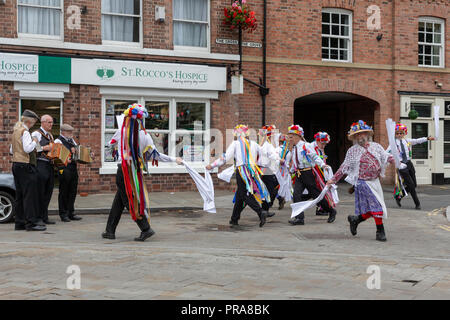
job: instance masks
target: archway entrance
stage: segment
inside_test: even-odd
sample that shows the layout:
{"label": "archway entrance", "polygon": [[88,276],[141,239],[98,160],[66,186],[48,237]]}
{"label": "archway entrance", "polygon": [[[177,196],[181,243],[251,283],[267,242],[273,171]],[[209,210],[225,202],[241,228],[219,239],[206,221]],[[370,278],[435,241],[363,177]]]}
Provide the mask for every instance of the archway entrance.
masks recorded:
{"label": "archway entrance", "polygon": [[366,97],[360,96],[355,94],[339,92],[321,92],[297,98],[294,103],[294,123],[302,126],[305,132],[305,137],[308,142],[312,142],[315,133],[319,131],[325,131],[330,135],[331,140],[325,151],[328,156],[327,162],[335,172],[344,159],[346,151],[352,144],[347,138],[347,133],[351,124],[360,119],[364,120],[368,125],[374,126],[374,110],[380,106],[377,102]]}

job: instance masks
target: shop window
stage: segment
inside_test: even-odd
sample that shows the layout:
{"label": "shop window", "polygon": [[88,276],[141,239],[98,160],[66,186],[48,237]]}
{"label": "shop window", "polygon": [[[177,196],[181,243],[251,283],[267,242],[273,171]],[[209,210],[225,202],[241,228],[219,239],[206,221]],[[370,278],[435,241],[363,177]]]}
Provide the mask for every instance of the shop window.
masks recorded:
{"label": "shop window", "polygon": [[322,14],[322,60],[340,61],[349,62],[351,61],[352,31],[351,29],[352,23],[352,15],[350,11],[339,9],[323,9]]}
{"label": "shop window", "polygon": [[18,13],[17,17],[18,21],[18,33],[21,35],[36,35],[53,38],[61,38],[62,30],[62,0],[18,0],[17,6],[18,8]]}
{"label": "shop window", "polygon": [[[428,159],[428,144],[429,142],[425,143],[419,144],[412,146],[412,158],[415,159]],[[421,138],[423,137],[427,137],[428,135],[428,124],[426,123],[413,123],[412,126],[412,130],[411,135],[413,139]]]}
{"label": "shop window", "polygon": [[414,110],[418,112],[418,117],[427,117],[427,118],[431,117],[431,104],[427,103],[411,103],[411,110]]}
{"label": "shop window", "polygon": [[102,39],[108,41],[133,42],[138,43],[140,42],[141,16],[141,0],[102,0]]}
{"label": "shop window", "polygon": [[450,164],[450,120],[445,120],[444,123],[444,163],[449,164]]}
{"label": "shop window", "polygon": [[418,33],[418,66],[444,67],[444,22],[442,19],[432,18],[424,18],[419,18]]}
{"label": "shop window", "polygon": [[207,49],[209,40],[209,0],[173,0],[173,37],[175,46],[198,47]]}
{"label": "shop window", "polygon": [[[21,113],[26,109],[32,110],[34,112],[40,117],[44,115],[50,115],[53,119],[52,134],[54,138],[58,137],[60,133],[61,105],[61,100],[45,100],[25,99],[21,99]],[[40,123],[39,121],[29,130],[32,132],[40,128]]]}
{"label": "shop window", "polygon": [[[112,163],[118,160],[117,146],[111,147],[109,141],[118,128],[116,116],[122,113],[130,104],[139,103],[145,106],[150,116],[144,120],[144,125],[146,130],[151,136],[158,151],[171,156],[180,157],[189,162],[195,162],[200,163],[206,161],[205,157],[206,151],[206,144],[208,125],[207,119],[209,103],[196,101],[192,102],[180,99],[169,99],[165,100],[151,99],[141,98],[135,100],[131,99],[105,99],[104,118],[104,163]],[[166,166],[161,163],[160,166]]]}
{"label": "shop window", "polygon": [[116,162],[118,159],[118,153],[117,146],[110,146],[109,142],[116,131],[118,127],[116,116],[122,114],[128,107],[130,105],[137,102],[137,100],[106,100],[105,105],[104,128],[104,162]]}

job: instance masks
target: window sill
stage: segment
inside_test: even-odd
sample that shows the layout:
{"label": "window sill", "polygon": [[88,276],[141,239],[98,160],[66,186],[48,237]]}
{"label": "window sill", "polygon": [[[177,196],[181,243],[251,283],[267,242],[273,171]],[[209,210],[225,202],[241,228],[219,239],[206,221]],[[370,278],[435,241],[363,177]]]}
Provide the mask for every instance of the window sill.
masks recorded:
{"label": "window sill", "polygon": [[[159,167],[154,167],[149,164],[149,170],[150,174],[188,174],[188,173],[184,166],[180,166],[174,163],[163,163],[165,164],[160,163]],[[115,163],[111,165],[104,164],[103,167],[99,168],[99,175],[108,175],[115,174],[117,170],[117,166]],[[205,164],[201,163],[192,163],[194,164],[189,163],[189,165],[199,173],[205,173]],[[211,171],[214,173],[217,173],[219,169],[215,168]]]}
{"label": "window sill", "polygon": [[135,42],[129,41],[131,42],[123,41],[104,40],[103,39],[102,44],[103,46],[118,47],[126,47],[139,48],[143,48],[142,44],[139,42]]}
{"label": "window sill", "polygon": [[445,69],[445,66],[434,66],[422,65],[418,65],[419,68],[425,68],[440,69]]}
{"label": "window sill", "polygon": [[53,36],[37,34],[19,33],[18,34],[18,39],[23,39],[27,41],[32,41],[34,40],[38,42],[43,41],[44,41],[48,44],[55,43],[59,44],[63,43],[63,39],[59,36]]}

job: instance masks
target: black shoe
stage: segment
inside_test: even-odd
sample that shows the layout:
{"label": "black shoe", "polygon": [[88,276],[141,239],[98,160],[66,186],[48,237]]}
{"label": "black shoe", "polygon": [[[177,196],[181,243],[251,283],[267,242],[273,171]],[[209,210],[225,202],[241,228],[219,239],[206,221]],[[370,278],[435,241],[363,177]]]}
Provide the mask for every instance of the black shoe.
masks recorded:
{"label": "black shoe", "polygon": [[150,237],[155,234],[155,230],[154,232],[150,227],[149,230],[141,232],[140,236],[134,239],[136,241],[144,241]]}
{"label": "black shoe", "polygon": [[62,217],[61,216],[61,221],[64,222],[70,222],[71,220],[66,216]]}
{"label": "black shoe", "polygon": [[357,227],[359,223],[359,221],[358,216],[353,215],[349,215],[348,217],[348,221],[350,224],[350,231],[353,236],[355,236],[357,233]]}
{"label": "black shoe", "polygon": [[304,225],[304,219],[301,219],[297,217],[296,217],[293,219],[289,220],[289,223],[293,225]]}
{"label": "black shoe", "polygon": [[44,220],[44,223],[47,225],[51,225],[55,224],[55,222],[51,220],[47,219],[48,220]]}
{"label": "black shoe", "polygon": [[69,219],[72,220],[76,221],[83,220],[81,219],[83,218],[76,215],[72,215],[74,216],[69,216]]}
{"label": "black shoe", "polygon": [[420,205],[416,205],[415,209],[417,210],[421,210],[421,206]]}
{"label": "black shoe", "polygon": [[261,227],[265,224],[266,220],[266,212],[262,211],[260,215],[259,214],[260,220],[259,228],[260,227]]}
{"label": "black shoe", "polygon": [[234,224],[234,226],[238,226],[238,221],[232,220],[232,218],[229,222],[229,224],[233,226]]}
{"label": "black shoe", "polygon": [[316,215],[319,216],[327,216],[330,214],[326,212],[321,208],[317,207],[316,210]]}
{"label": "black shoe", "polygon": [[282,210],[283,209],[286,202],[284,198],[279,198],[279,206],[278,210]]}
{"label": "black shoe", "polygon": [[337,213],[336,210],[333,209],[332,212],[329,213],[329,217],[327,221],[329,223],[331,223],[335,221],[336,213]]}
{"label": "black shoe", "polygon": [[399,208],[400,206],[401,208],[401,198],[395,197],[394,198]]}
{"label": "black shoe", "polygon": [[26,230],[26,229],[25,225],[15,225],[15,230],[18,231],[22,230]]}
{"label": "black shoe", "polygon": [[115,235],[114,233],[110,233],[105,231],[105,232],[102,233],[102,238],[109,239],[115,240],[113,239],[115,239]]}
{"label": "black shoe", "polygon": [[381,225],[377,225],[376,240],[379,241],[383,241],[383,242],[387,240],[385,235],[384,226],[382,223]]}
{"label": "black shoe", "polygon": [[264,210],[266,217],[273,217],[275,214],[276,213],[265,211]]}
{"label": "black shoe", "polygon": [[35,226],[30,226],[26,227],[26,230],[29,231],[45,231],[47,228],[45,226],[39,225],[33,225]]}
{"label": "black shoe", "polygon": [[35,225],[44,226],[46,225],[43,220],[39,219],[35,224]]}

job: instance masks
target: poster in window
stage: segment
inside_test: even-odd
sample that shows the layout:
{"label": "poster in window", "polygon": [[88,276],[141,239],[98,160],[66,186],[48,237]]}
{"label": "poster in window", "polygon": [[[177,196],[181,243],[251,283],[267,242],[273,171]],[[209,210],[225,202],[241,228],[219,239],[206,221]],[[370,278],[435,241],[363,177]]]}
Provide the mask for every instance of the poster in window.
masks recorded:
{"label": "poster in window", "polygon": [[108,129],[113,129],[114,127],[114,117],[115,119],[114,115],[108,115],[106,116],[105,117],[105,127]]}
{"label": "poster in window", "polygon": [[203,160],[204,146],[196,146],[186,145],[184,146],[183,147],[183,159],[184,161],[193,162],[203,162]]}
{"label": "poster in window", "polygon": [[114,115],[114,105],[112,104],[107,104],[106,107],[106,114],[110,115]]}

